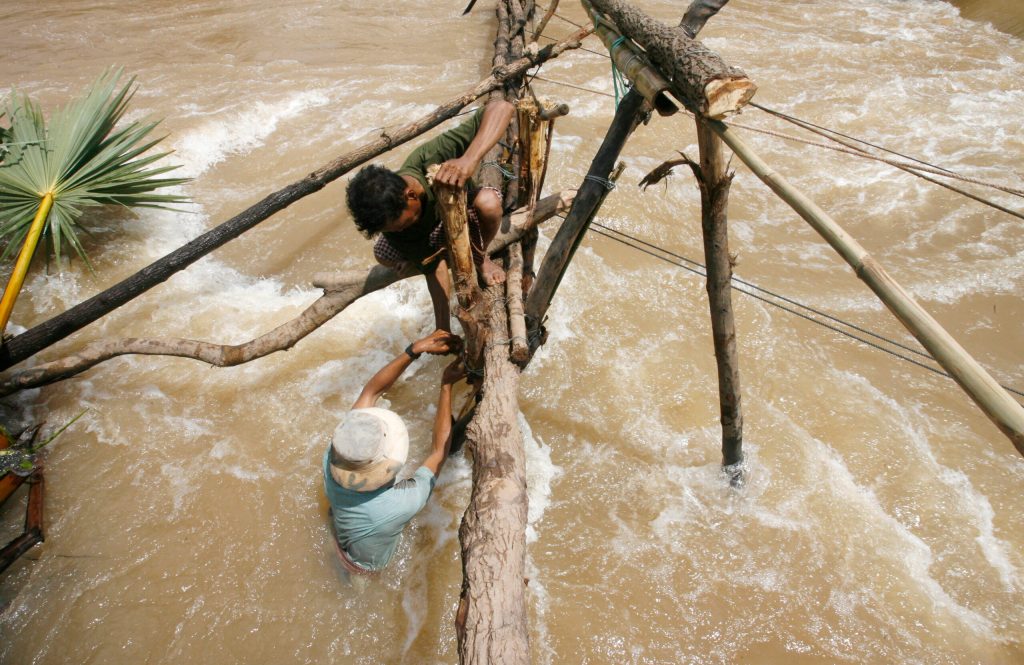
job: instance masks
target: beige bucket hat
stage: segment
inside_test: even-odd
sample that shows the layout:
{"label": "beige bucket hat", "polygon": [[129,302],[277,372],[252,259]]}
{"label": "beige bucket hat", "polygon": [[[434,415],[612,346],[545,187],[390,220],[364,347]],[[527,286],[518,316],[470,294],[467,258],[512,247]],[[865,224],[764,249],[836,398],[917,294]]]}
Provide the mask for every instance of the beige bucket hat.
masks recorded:
{"label": "beige bucket hat", "polygon": [[407,459],[409,442],[407,429],[399,416],[390,410],[376,407],[352,409],[333,432],[330,460],[330,472],[334,480],[343,487],[350,490],[367,492],[379,489],[392,481]]}

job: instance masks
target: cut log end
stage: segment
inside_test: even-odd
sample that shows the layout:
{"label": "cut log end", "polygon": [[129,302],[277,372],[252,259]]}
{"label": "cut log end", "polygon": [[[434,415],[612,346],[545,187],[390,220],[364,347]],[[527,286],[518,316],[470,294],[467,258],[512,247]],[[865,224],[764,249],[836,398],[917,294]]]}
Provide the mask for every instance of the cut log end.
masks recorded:
{"label": "cut log end", "polygon": [[756,84],[747,78],[714,79],[705,86],[705,94],[707,109],[704,115],[710,118],[720,120],[731,114],[738,113],[752,98],[757,90]]}

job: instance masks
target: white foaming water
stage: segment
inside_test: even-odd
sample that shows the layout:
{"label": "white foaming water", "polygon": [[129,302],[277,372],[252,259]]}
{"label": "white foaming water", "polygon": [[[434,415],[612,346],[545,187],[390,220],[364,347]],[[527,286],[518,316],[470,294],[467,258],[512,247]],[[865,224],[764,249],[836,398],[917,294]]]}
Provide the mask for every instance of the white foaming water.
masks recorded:
{"label": "white foaming water", "polygon": [[261,146],[275,131],[279,123],[299,116],[305,111],[329,103],[329,97],[322,91],[310,90],[297,93],[277,102],[258,101],[252,104],[246,104],[244,109],[224,114],[220,117],[207,120],[183,136],[171,142],[177,151],[174,157],[182,162],[181,177],[196,178],[230,155],[244,153]]}

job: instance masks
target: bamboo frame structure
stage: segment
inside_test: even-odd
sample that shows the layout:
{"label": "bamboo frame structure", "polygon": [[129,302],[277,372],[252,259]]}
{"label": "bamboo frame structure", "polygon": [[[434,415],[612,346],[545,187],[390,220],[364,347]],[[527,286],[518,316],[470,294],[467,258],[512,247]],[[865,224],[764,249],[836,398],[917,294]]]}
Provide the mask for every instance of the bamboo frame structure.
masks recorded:
{"label": "bamboo frame structure", "polygon": [[1024,456],[1024,408],[992,378],[942,326],[904,290],[864,248],[824,211],[766,163],[727,126],[717,121],[708,121],[708,127],[719,136],[759,179],[788,204],[827,241],[932,356],[954,379],[989,418],[1010,440],[1019,452]]}

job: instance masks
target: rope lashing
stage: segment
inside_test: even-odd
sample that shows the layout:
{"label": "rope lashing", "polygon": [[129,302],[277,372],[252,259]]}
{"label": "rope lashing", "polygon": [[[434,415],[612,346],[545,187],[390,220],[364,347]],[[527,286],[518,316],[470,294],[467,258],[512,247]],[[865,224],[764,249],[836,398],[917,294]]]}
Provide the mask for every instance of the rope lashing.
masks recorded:
{"label": "rope lashing", "polygon": [[482,163],[480,168],[487,166],[492,166],[498,170],[506,180],[514,180],[518,178],[512,171],[496,161],[488,161]]}
{"label": "rope lashing", "polygon": [[589,174],[585,176],[585,180],[589,180],[597,183],[603,186],[609,191],[614,190],[617,184],[609,179],[600,177],[595,175]]}
{"label": "rope lashing", "polygon": [[[618,68],[615,63],[614,57],[610,57],[612,74],[612,79],[615,98],[615,106],[617,110],[622,96],[625,96],[631,87],[630,83]],[[627,40],[625,36],[621,36],[613,42],[609,50],[609,55],[612,56],[616,47],[617,47]]]}

